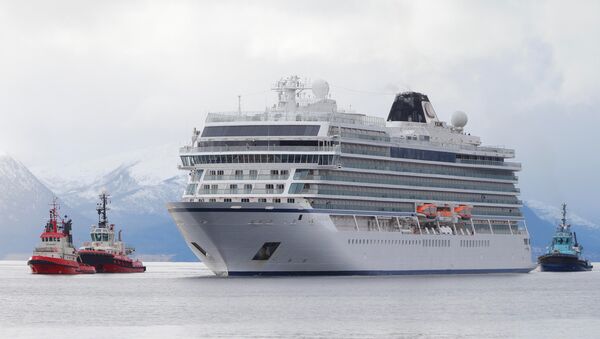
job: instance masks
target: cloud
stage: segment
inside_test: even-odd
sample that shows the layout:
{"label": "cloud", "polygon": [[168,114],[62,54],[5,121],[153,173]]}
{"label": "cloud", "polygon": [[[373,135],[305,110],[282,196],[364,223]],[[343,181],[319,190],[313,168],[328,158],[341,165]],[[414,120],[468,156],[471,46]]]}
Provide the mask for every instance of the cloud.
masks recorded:
{"label": "cloud", "polygon": [[238,93],[252,93],[242,97],[243,108],[256,111],[272,104],[275,97],[266,91],[274,80],[288,74],[327,79],[341,108],[350,106],[357,111],[385,117],[394,96],[369,94],[411,89],[428,93],[440,117],[447,119],[454,110],[464,110],[469,116],[468,132],[482,136],[485,143],[506,145],[516,149],[523,166],[520,183],[525,199],[542,197],[555,205],[567,199],[590,211],[595,209],[591,193],[600,189],[595,173],[600,161],[593,156],[600,137],[593,129],[600,121],[597,114],[600,71],[600,46],[592,41],[600,34],[599,1],[579,1],[576,6],[559,1],[534,2],[452,1],[303,2],[269,1],[254,3],[231,1],[208,2],[66,1],[0,2],[0,144],[29,166],[60,166],[63,162],[85,161],[123,151],[188,140],[191,129],[202,124],[206,111],[236,110]]}

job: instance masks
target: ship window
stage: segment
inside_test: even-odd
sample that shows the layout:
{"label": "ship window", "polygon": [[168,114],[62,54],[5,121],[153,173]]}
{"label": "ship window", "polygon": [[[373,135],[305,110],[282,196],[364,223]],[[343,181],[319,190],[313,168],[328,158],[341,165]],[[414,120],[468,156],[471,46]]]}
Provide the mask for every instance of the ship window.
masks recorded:
{"label": "ship window", "polygon": [[209,202],[216,202],[216,199],[215,198],[211,198],[210,197]]}
{"label": "ship window", "polygon": [[257,252],[253,258],[252,260],[258,260],[265,261],[270,259],[270,258],[274,253],[280,244],[280,242],[267,242],[262,245],[262,246]]}
{"label": "ship window", "polygon": [[250,202],[249,198],[243,198],[242,197],[241,202],[245,202],[246,203]]}
{"label": "ship window", "polygon": [[227,202],[232,202],[232,199],[230,198],[224,198],[224,200],[222,201]]}
{"label": "ship window", "polygon": [[260,198],[257,200],[261,203],[266,203],[267,201],[267,199],[265,198]]}
{"label": "ship window", "polygon": [[295,199],[293,198],[288,198],[287,201],[289,203],[295,203]]}

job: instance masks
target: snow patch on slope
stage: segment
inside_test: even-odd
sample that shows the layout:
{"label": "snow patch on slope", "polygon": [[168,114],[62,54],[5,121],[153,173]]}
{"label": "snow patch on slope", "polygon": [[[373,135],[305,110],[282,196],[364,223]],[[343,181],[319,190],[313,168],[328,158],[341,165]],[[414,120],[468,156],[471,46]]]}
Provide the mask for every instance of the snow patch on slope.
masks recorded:
{"label": "snow patch on slope", "polygon": [[31,169],[52,188],[59,192],[64,192],[74,188],[91,185],[106,178],[112,172],[117,172],[127,168],[131,177],[140,185],[156,185],[163,181],[181,175],[177,168],[179,161],[178,153],[180,144],[167,144],[156,147],[150,147],[138,150],[125,152],[111,155],[84,162],[72,162],[60,168],[35,167]]}
{"label": "snow patch on slope", "polygon": [[[537,200],[528,200],[524,203],[534,211],[536,215],[542,219],[551,223],[554,225],[560,222],[560,220],[562,217],[562,211],[561,207],[550,205]],[[567,216],[568,222],[574,225],[586,227],[592,229],[600,229],[600,226],[587,219],[568,211]]]}
{"label": "snow patch on slope", "polygon": [[40,231],[54,194],[41,182],[20,162],[7,155],[1,155],[0,160],[0,229],[2,233],[0,240],[0,258],[12,253],[22,253],[30,250],[38,239],[36,234]]}
{"label": "snow patch on slope", "polygon": [[72,163],[65,167],[58,169],[51,169],[37,168],[36,170],[45,183],[70,205],[82,210],[94,211],[96,201],[100,192],[107,191],[112,197],[111,209],[128,214],[161,214],[166,213],[166,202],[179,200],[184,188],[186,177],[185,173],[177,169],[179,145],[175,144],[167,144],[161,146],[126,152],[81,163]]}

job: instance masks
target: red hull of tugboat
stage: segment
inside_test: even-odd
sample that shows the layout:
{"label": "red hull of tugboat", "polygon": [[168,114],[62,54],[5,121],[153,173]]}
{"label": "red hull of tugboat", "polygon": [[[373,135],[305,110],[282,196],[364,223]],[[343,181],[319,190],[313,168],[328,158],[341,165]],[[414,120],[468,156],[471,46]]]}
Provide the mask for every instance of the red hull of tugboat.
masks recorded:
{"label": "red hull of tugboat", "polygon": [[95,274],[96,272],[95,267],[88,265],[80,263],[79,264],[79,273],[84,274]]}
{"label": "red hull of tugboat", "polygon": [[141,273],[146,271],[146,268],[141,261],[136,260],[136,261],[126,256],[116,255],[102,251],[90,250],[80,250],[79,253],[81,259],[84,263],[95,267],[97,273]]}
{"label": "red hull of tugboat", "polygon": [[79,274],[80,272],[79,268],[80,268],[79,264],[75,261],[57,258],[41,256],[33,256],[28,262],[33,274]]}

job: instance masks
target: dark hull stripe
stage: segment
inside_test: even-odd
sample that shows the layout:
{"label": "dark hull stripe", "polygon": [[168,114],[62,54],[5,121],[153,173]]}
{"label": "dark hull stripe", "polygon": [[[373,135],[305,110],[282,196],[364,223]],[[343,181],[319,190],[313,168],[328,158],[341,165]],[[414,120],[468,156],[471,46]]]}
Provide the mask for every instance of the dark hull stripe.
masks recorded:
{"label": "dark hull stripe", "polygon": [[228,272],[228,276],[350,276],[354,275],[359,276],[401,275],[429,275],[452,274],[479,274],[502,273],[527,273],[534,269],[535,267],[529,268],[497,269],[474,269],[452,270],[400,270],[396,271],[378,270],[338,271],[236,271]]}
{"label": "dark hull stripe", "polygon": [[566,263],[559,263],[553,262],[555,263],[540,263],[540,267],[541,271],[552,272],[560,272],[581,271],[591,271],[593,267],[592,265],[588,265],[586,262]]}

